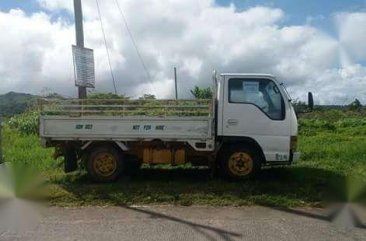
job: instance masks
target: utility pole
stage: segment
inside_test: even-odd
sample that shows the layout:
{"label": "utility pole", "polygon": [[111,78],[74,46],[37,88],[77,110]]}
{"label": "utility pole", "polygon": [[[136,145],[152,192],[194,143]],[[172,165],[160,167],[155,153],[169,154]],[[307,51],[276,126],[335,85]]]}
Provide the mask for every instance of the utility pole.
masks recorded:
{"label": "utility pole", "polygon": [[2,117],[0,114],[0,164],[4,163],[3,162],[3,158],[2,143]]}
{"label": "utility pole", "polygon": [[[84,39],[83,24],[83,20],[82,5],[81,0],[74,0],[74,5],[75,21],[76,41],[77,47],[85,48],[84,47]],[[79,86],[78,89],[78,93],[79,99],[85,99],[87,98],[87,94],[86,87],[84,86]]]}
{"label": "utility pole", "polygon": [[174,72],[175,86],[175,99],[178,100],[178,96],[177,83],[177,70],[175,66],[174,68]]}

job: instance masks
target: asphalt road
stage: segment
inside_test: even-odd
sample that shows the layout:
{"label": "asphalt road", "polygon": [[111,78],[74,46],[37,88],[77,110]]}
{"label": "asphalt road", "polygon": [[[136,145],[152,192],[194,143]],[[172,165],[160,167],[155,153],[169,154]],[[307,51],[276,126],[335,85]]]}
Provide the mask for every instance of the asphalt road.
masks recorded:
{"label": "asphalt road", "polygon": [[280,240],[295,241],[326,240],[337,240],[341,241],[352,240],[366,240],[366,229],[353,227],[337,223],[333,223],[326,220],[321,210],[305,210],[287,211],[263,207],[226,208],[154,206],[152,207],[117,207],[99,208],[95,207],[85,208],[49,208],[39,222],[34,224],[32,229],[20,231],[16,234],[9,231],[0,232],[0,241],[14,241],[18,240],[31,241],[79,241],[83,240],[92,241],[131,240],[172,240],[176,241],[183,240],[262,240],[271,241]]}

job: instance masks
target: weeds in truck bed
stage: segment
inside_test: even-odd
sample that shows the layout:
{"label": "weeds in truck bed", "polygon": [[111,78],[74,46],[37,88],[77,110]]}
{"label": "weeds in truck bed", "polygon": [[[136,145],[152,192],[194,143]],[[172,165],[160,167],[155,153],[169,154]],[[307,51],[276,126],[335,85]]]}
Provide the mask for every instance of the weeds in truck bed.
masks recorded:
{"label": "weeds in truck bed", "polygon": [[213,205],[217,206],[228,205],[240,206],[245,205],[296,206],[319,206],[332,199],[345,200],[349,197],[349,177],[356,177],[366,182],[366,130],[365,119],[360,113],[348,114],[347,118],[340,112],[331,111],[328,117],[327,112],[307,114],[306,118],[300,118],[300,128],[299,147],[302,154],[301,161],[293,166],[280,168],[264,169],[258,179],[240,182],[233,182],[216,178],[210,179],[208,169],[200,168],[196,169],[188,166],[170,168],[166,167],[145,167],[134,176],[121,178],[117,183],[109,184],[93,184],[87,177],[84,171],[79,171],[73,174],[65,175],[62,171],[62,160],[52,161],[52,149],[42,149],[37,135],[25,135],[6,127],[4,131],[4,148],[5,160],[13,162],[25,162],[37,166],[42,174],[48,177],[49,181],[47,197],[51,204],[65,206],[97,205],[162,204],[193,205]]}

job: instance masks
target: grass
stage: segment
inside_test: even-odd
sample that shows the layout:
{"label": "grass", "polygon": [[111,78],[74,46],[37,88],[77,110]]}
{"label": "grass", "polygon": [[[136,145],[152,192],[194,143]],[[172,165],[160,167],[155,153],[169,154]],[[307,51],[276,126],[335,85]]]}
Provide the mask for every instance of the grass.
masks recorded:
{"label": "grass", "polygon": [[349,184],[355,179],[366,183],[366,118],[358,113],[344,115],[333,111],[305,115],[300,120],[300,128],[299,147],[302,154],[301,160],[292,166],[264,169],[259,177],[254,180],[235,182],[225,180],[218,178],[210,178],[208,169],[186,166],[170,168],[166,167],[144,167],[135,176],[125,177],[113,184],[95,184],[90,181],[83,170],[67,175],[62,173],[62,160],[52,161],[52,150],[41,148],[39,138],[35,135],[23,135],[18,132],[7,127],[4,130],[4,152],[6,160],[12,162],[24,162],[37,167],[40,173],[47,177],[46,198],[52,205],[63,206],[157,204],[228,206],[259,205],[291,207],[308,206],[321,206],[331,201],[346,201],[357,197],[354,185]]}
{"label": "grass", "polygon": [[23,135],[18,132],[11,129],[6,126],[3,130],[4,159],[9,162],[15,162],[20,163],[29,164],[38,168],[42,171],[47,171],[56,167],[57,164],[52,158],[53,149],[48,149],[42,148],[40,141],[37,135]]}
{"label": "grass", "polygon": [[[171,169],[173,170],[145,168],[141,170],[140,174],[132,178],[123,179],[114,184],[102,185],[92,184],[82,176],[82,177],[66,184],[65,183],[53,184],[50,202],[53,204],[65,206],[84,205],[120,205],[143,204],[167,204],[190,205],[235,206],[252,205],[256,204],[274,206],[319,206],[326,196],[322,189],[321,183],[308,182],[304,176],[296,179],[291,179],[293,174],[299,172],[305,174],[311,172],[311,169],[303,168],[292,169],[292,171],[280,169],[276,170],[265,170],[261,177],[257,180],[244,182],[230,182],[219,179],[209,179],[207,170],[201,169],[196,170],[187,168]],[[319,175],[325,172],[318,172]],[[302,186],[299,182],[303,182]]]}

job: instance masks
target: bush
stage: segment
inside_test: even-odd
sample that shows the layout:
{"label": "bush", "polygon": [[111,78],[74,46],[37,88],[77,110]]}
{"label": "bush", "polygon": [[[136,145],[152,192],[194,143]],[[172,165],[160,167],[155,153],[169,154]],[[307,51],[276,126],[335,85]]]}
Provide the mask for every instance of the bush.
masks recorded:
{"label": "bush", "polygon": [[315,119],[300,119],[299,122],[299,129],[305,128],[309,128],[319,130],[327,130],[332,131],[336,130],[336,127],[334,123],[325,120]]}
{"label": "bush", "polygon": [[38,134],[39,132],[39,112],[33,111],[29,111],[31,112],[26,112],[20,115],[15,116],[11,118],[10,119],[7,124],[11,129],[15,129],[16,130],[21,134],[25,135]]}
{"label": "bush", "polygon": [[193,96],[197,99],[211,99],[213,95],[213,92],[211,88],[210,87],[206,88],[203,88],[196,86],[190,91]]}
{"label": "bush", "polygon": [[340,120],[336,122],[336,125],[339,127],[345,128],[348,127],[359,127],[366,126],[366,119],[356,118],[348,118],[346,119]]}
{"label": "bush", "polygon": [[358,99],[356,98],[353,102],[348,105],[349,109],[353,111],[360,111],[362,107],[362,105]]}

